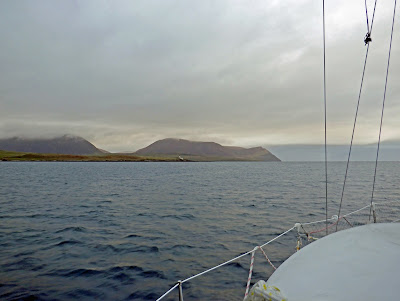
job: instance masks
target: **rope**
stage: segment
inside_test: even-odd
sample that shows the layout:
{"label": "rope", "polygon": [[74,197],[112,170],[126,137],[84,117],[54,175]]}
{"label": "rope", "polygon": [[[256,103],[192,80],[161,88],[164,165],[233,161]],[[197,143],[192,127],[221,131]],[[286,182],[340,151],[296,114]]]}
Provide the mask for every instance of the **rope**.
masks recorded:
{"label": "rope", "polygon": [[162,299],[166,296],[172,291],[180,284],[178,283],[176,283],[176,284],[161,296],[155,301],[160,301]]}
{"label": "rope", "polygon": [[248,291],[249,292],[252,275],[254,266],[254,263],[255,253],[257,249],[260,249],[261,251],[264,255],[270,265],[276,270],[276,268],[272,263],[265,252],[262,248],[261,246],[256,246],[251,252],[251,259],[249,271],[249,275],[248,278],[244,298],[245,300],[248,295]]}
{"label": "rope", "polygon": [[361,211],[371,206],[372,205],[367,205],[359,209],[354,211],[342,216],[342,217],[346,217],[359,212],[360,211]]}
{"label": "rope", "polygon": [[246,289],[244,297],[244,300],[247,296],[249,291],[251,279],[252,277],[252,275],[254,263],[255,250],[256,251],[258,247],[255,247],[252,252],[251,255],[251,260],[250,265],[249,274],[247,282]]}
{"label": "rope", "polygon": [[310,235],[312,234],[321,232],[330,228],[334,226],[335,225],[337,225],[341,218],[339,218],[336,222],[324,228],[314,231],[307,233]]}
{"label": "rope", "polygon": [[[326,222],[325,218],[324,220],[315,221],[311,222],[303,223],[300,225],[310,225],[318,223]],[[331,217],[333,218],[328,219],[328,221],[332,220],[336,220],[336,217]]]}
{"label": "rope", "polygon": [[[323,0],[323,74],[324,96],[324,130],[325,136],[324,143],[325,149],[324,147],[325,153],[325,197],[326,205],[325,203],[326,223],[326,227],[328,224],[328,174],[327,153],[327,111],[326,90],[326,45],[325,40],[326,42],[325,33],[325,1]],[[327,229],[326,236],[328,233],[328,227]]]}
{"label": "rope", "polygon": [[296,227],[293,227],[291,228],[277,236],[266,243],[265,243],[259,247],[263,247],[267,245],[276,240],[282,236],[286,235],[288,233],[294,229]]}
{"label": "rope", "polygon": [[[255,250],[253,249],[236,257],[218,265],[202,272],[192,276],[180,282],[183,283],[205,274],[219,268],[236,260],[247,255],[252,253]],[[272,239],[258,247],[262,250],[262,246],[263,247],[269,244],[290,232],[296,227],[294,226]],[[160,297],[155,301],[160,301],[177,287],[178,287],[179,283],[177,283],[172,287]],[[349,216],[365,209],[372,205],[366,205],[366,206],[342,216],[342,218]],[[313,224],[322,223],[327,220],[321,220],[317,221],[310,222],[300,224],[302,225],[309,225]],[[400,201],[389,201],[386,202],[375,203],[381,205],[383,204],[400,203]],[[328,220],[337,220],[333,217]],[[336,224],[340,220],[331,225],[330,227]],[[326,229],[324,228],[318,231],[320,232]],[[317,233],[312,231],[309,235],[312,233]],[[396,222],[400,220],[394,221]],[[272,261],[270,264],[272,265]]]}
{"label": "rope", "polygon": [[352,227],[354,226],[348,221],[346,217],[343,217],[344,220]]}
{"label": "rope", "polygon": [[[343,201],[344,194],[345,188],[348,172],[349,165],[352,148],[354,137],[355,130],[357,119],[362,90],[365,73],[368,55],[369,49],[369,45],[368,43],[367,47],[364,63],[360,88],[359,90],[358,99],[357,103],[355,116],[353,126],[351,139],[348,156],[347,161],[345,174],[343,186],[342,190],[340,203],[339,206],[338,215],[340,218],[341,209]],[[337,230],[337,225],[336,227],[336,232]],[[372,23],[371,26],[372,28]]]}
{"label": "rope", "polygon": [[[253,252],[255,250],[254,249],[250,251],[249,251],[238,256],[225,262],[211,268],[202,272],[192,276],[186,279],[181,281],[182,284],[193,279],[212,271],[232,262]],[[281,237],[285,235],[294,229],[294,227],[292,227],[279,235],[260,246],[261,247],[263,247],[271,243]],[[162,299],[167,295],[179,285],[179,283],[177,283],[165,293],[155,301],[159,301]]]}
{"label": "rope", "polygon": [[272,266],[275,271],[276,269],[276,268],[272,263],[265,252],[261,247],[259,247],[261,251],[270,265]]}
{"label": "rope", "polygon": [[212,271],[216,269],[234,261],[251,253],[253,251],[249,251],[247,252],[242,254],[236,257],[221,264],[211,268],[207,270],[192,276],[182,281],[182,283],[183,283],[198,277],[202,275]]}
{"label": "rope", "polygon": [[[340,218],[334,217],[328,220],[336,220],[336,222],[327,227],[330,228],[333,226],[338,224],[338,223],[342,218],[345,219],[348,224],[352,227],[354,226],[345,218],[348,216],[352,215],[356,213],[372,206],[373,205],[366,205],[366,206],[342,216]],[[325,228],[324,228],[311,232],[308,233],[303,227],[303,225],[309,225],[318,223],[325,222],[325,220],[320,220],[322,221],[318,221],[306,223],[302,223],[301,226],[307,237],[311,235],[312,234],[321,232],[325,230],[327,229]],[[391,202],[387,202],[388,203],[399,202],[397,201],[393,201]],[[379,203],[382,204],[386,204],[386,201],[385,203]]]}
{"label": "rope", "polygon": [[[207,270],[192,276],[182,281],[182,283],[184,283],[200,276],[212,271],[216,269],[232,262],[253,252],[253,250],[251,250],[238,256],[225,262],[218,265]],[[294,229],[294,227],[292,227],[279,235],[260,246],[261,247],[263,247],[271,243],[276,240],[285,235]]]}
{"label": "rope", "polygon": [[383,121],[383,117],[385,105],[387,87],[388,77],[389,72],[390,60],[392,44],[392,40],[393,36],[394,26],[396,7],[396,0],[394,2],[393,20],[392,21],[391,33],[389,51],[388,58],[386,74],[384,91],[382,107],[380,123],[379,135],[377,149],[374,174],[373,183],[372,193],[371,198],[371,207],[369,217],[369,222],[371,218],[371,213],[374,194],[376,180],[376,176],[378,161],[379,152],[380,148],[381,134]]}

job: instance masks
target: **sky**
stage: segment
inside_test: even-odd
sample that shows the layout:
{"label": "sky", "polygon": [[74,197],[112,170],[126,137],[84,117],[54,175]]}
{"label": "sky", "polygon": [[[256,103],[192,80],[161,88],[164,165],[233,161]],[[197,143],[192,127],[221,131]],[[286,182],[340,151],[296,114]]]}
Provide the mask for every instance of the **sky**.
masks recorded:
{"label": "sky", "polygon": [[[49,137],[67,134],[81,136],[100,148],[112,151],[134,151],[160,139],[170,137],[248,147],[300,144],[322,144],[324,139],[322,7],[322,0],[265,0],[193,1],[189,0],[81,1],[74,0],[46,1],[20,1],[6,0],[0,3],[0,138],[16,136],[29,137]],[[364,1],[335,0],[326,2],[327,122],[328,144],[349,144],[366,49],[363,40],[367,30]],[[367,66],[355,137],[355,144],[375,143],[378,137],[394,0],[380,0],[377,5]],[[382,139],[387,141],[400,140],[400,23],[396,16],[385,109]],[[368,0],[368,9],[371,21],[374,1]]]}

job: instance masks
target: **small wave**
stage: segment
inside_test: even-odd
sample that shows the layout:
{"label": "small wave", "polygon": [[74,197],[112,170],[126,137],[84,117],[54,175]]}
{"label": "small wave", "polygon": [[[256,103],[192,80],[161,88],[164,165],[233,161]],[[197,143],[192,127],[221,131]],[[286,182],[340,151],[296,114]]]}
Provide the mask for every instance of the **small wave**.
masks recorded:
{"label": "small wave", "polygon": [[136,234],[130,234],[124,237],[125,238],[130,238],[143,237],[143,236]]}
{"label": "small wave", "polygon": [[18,286],[16,284],[12,284],[0,283],[0,288],[12,288]]}
{"label": "small wave", "polygon": [[109,244],[105,245],[101,244],[99,244],[95,246],[95,250],[96,249],[103,252],[107,251],[111,251],[116,253],[120,253],[122,251],[121,249]]}
{"label": "small wave", "polygon": [[161,272],[153,270],[148,270],[140,273],[140,275],[146,278],[155,278],[166,279],[165,275]]}
{"label": "small wave", "polygon": [[91,269],[79,268],[81,269],[69,270],[60,270],[52,272],[51,275],[55,276],[70,277],[90,277],[99,275],[104,273],[104,272],[100,270]]}
{"label": "small wave", "polygon": [[44,269],[47,265],[45,264],[40,264],[42,265],[38,265],[32,268],[32,271],[39,271]]}
{"label": "small wave", "polygon": [[25,251],[18,253],[13,256],[13,257],[17,258],[22,256],[33,255],[31,254],[35,253],[35,251]]}
{"label": "small wave", "polygon": [[174,214],[171,214],[162,216],[160,217],[164,218],[172,218],[180,220],[184,220],[187,219],[191,220],[195,219],[195,216],[191,214],[186,214],[180,215]]}
{"label": "small wave", "polygon": [[29,215],[23,217],[30,218],[38,218],[49,217],[48,215],[40,214],[33,214]]}
{"label": "small wave", "polygon": [[140,246],[133,248],[132,252],[147,253],[157,253],[159,252],[159,248],[155,246],[150,247],[148,246]]}
{"label": "small wave", "polygon": [[160,271],[152,270],[145,270],[138,266],[133,266],[116,266],[109,269],[105,272],[111,276],[111,278],[124,282],[129,280],[129,281],[133,282],[135,280],[129,274],[133,272],[137,273],[141,276],[145,278],[153,278],[166,279],[165,275]]}
{"label": "small wave", "polygon": [[70,226],[72,227],[67,227],[63,229],[57,231],[54,233],[60,233],[72,231],[70,232],[85,232],[87,229],[85,227],[75,226]]}
{"label": "small wave", "polygon": [[66,296],[68,299],[71,298],[82,300],[89,298],[94,299],[102,299],[103,296],[104,298],[104,294],[98,293],[91,290],[81,289],[77,289],[67,293]]}
{"label": "small wave", "polygon": [[112,193],[108,195],[111,197],[117,196],[121,196],[120,195],[119,193]]}
{"label": "small wave", "polygon": [[81,244],[81,242],[76,240],[65,240],[63,241],[62,241],[54,245],[55,246],[59,246],[72,245]]}
{"label": "small wave", "polygon": [[179,245],[175,245],[170,248],[173,249],[193,249],[194,247],[195,246],[187,245],[177,244]]}
{"label": "small wave", "polygon": [[136,266],[117,266],[112,268],[107,271],[108,272],[114,273],[124,271],[133,271],[142,272],[143,270],[143,268]]}
{"label": "small wave", "polygon": [[64,240],[62,241],[57,243],[44,246],[39,249],[42,251],[49,250],[54,248],[65,247],[82,244],[82,242],[75,240]]}
{"label": "small wave", "polygon": [[112,201],[110,200],[102,200],[101,203],[112,203]]}
{"label": "small wave", "polygon": [[42,266],[43,267],[40,263],[41,262],[39,259],[31,257],[26,257],[22,259],[21,260],[7,263],[1,265],[2,269],[5,271],[24,270],[33,270],[39,267],[39,270]]}
{"label": "small wave", "polygon": [[0,294],[0,299],[3,300],[45,300],[47,296],[47,294],[43,293],[38,294],[34,294],[30,291],[25,289],[20,289],[13,291],[2,294]]}
{"label": "small wave", "polygon": [[125,299],[128,300],[156,300],[159,296],[160,295],[153,292],[149,293],[145,292],[134,292]]}
{"label": "small wave", "polygon": [[131,277],[127,274],[123,272],[117,274],[112,276],[111,278],[120,282],[121,283],[128,283],[132,284],[135,280],[135,279]]}
{"label": "small wave", "polygon": [[221,248],[225,250],[229,250],[229,249],[225,244],[221,243],[216,243],[215,247]]}
{"label": "small wave", "polygon": [[177,262],[173,259],[169,258],[164,260],[161,262],[165,264],[166,263],[173,263]]}
{"label": "small wave", "polygon": [[157,216],[157,215],[153,213],[149,213],[145,212],[146,213],[139,213],[138,216],[145,217],[153,217]]}
{"label": "small wave", "polygon": [[228,264],[227,265],[227,266],[235,268],[247,270],[248,269],[244,267],[241,263],[237,262],[232,262]]}
{"label": "small wave", "polygon": [[[106,288],[106,290],[111,290],[115,292],[119,291],[120,289],[120,284],[117,282],[111,282],[107,280],[105,281],[100,283],[95,287],[101,289],[103,292]],[[106,300],[110,298],[104,298]]]}

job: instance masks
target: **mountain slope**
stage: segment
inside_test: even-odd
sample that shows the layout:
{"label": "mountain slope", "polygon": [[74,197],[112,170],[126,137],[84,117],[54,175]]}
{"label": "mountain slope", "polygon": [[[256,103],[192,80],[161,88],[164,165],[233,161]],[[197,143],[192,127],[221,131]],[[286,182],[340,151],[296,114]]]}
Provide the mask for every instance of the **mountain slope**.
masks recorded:
{"label": "mountain slope", "polygon": [[168,139],[159,140],[144,148],[139,150],[134,154],[141,155],[166,155],[197,156],[202,157],[205,159],[210,158],[217,159],[255,161],[280,161],[279,159],[267,150],[261,147],[250,148],[248,149],[240,147],[224,146],[214,142],[196,142],[182,139],[178,139],[166,138]]}
{"label": "mountain slope", "polygon": [[0,150],[13,151],[23,152],[42,153],[62,154],[77,155],[89,155],[100,154],[104,153],[88,141],[80,137],[74,136],[64,135],[64,136],[55,138],[43,139],[31,139],[15,137],[6,139],[0,139]]}

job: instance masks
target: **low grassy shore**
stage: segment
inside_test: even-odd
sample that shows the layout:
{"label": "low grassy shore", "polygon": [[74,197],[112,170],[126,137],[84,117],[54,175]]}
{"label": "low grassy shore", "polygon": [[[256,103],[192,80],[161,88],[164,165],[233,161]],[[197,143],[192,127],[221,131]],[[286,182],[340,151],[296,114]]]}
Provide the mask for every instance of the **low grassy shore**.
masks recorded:
{"label": "low grassy shore", "polygon": [[32,161],[55,162],[167,162],[190,161],[188,160],[181,160],[177,157],[163,157],[139,156],[127,154],[115,154],[93,155],[74,155],[52,154],[46,154],[30,153],[20,152],[4,151],[0,150],[0,161]]}

